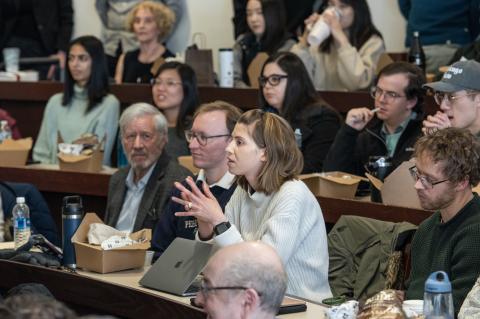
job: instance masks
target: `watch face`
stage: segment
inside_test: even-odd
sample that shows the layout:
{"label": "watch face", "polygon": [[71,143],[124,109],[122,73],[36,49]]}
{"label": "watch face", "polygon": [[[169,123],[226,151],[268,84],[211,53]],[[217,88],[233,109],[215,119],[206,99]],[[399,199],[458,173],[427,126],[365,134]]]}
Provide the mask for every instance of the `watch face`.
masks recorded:
{"label": "watch face", "polygon": [[214,231],[216,235],[219,235],[228,230],[230,227],[231,226],[229,222],[222,222],[214,227]]}

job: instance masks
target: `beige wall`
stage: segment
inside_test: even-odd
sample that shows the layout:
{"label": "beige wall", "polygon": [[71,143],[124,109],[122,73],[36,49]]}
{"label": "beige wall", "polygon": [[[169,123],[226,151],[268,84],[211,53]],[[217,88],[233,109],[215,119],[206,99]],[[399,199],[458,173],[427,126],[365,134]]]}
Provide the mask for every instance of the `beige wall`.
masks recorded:
{"label": "beige wall", "polygon": [[[211,47],[214,53],[215,67],[217,70],[217,59],[218,49],[224,47],[231,47],[234,41],[233,36],[233,27],[231,21],[233,15],[232,0],[188,0],[192,32],[200,32],[205,34],[207,38],[207,47]],[[405,25],[405,21],[400,14],[396,0],[368,0],[371,10],[374,22],[377,27],[383,34],[386,44],[387,50],[393,52],[404,51]],[[94,7],[95,0],[73,0],[75,12],[75,22],[74,37],[86,34],[92,34],[98,36],[101,34],[101,27],[100,22]]]}

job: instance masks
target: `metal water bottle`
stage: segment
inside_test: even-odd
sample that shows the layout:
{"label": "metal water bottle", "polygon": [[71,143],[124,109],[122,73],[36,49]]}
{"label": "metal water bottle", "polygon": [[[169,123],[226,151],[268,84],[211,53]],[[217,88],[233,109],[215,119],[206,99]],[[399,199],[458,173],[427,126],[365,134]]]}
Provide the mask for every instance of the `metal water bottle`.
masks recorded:
{"label": "metal water bottle", "polygon": [[62,211],[62,237],[63,257],[62,264],[67,267],[72,268],[76,268],[76,259],[74,247],[71,239],[74,234],[79,226],[82,220],[84,214],[83,209],[82,200],[80,196],[67,196],[63,198]]}
{"label": "metal water bottle", "polygon": [[[369,161],[367,167],[370,174],[374,176],[378,179],[383,182],[384,180],[389,174],[391,170],[392,166],[391,158],[387,156],[370,156]],[[381,203],[383,202],[380,191],[371,184],[371,201]]]}
{"label": "metal water bottle", "polygon": [[431,273],[425,283],[424,298],[424,311],[423,313],[426,319],[454,319],[454,311],[452,295],[452,287],[447,274],[443,271],[437,271],[432,273]]}

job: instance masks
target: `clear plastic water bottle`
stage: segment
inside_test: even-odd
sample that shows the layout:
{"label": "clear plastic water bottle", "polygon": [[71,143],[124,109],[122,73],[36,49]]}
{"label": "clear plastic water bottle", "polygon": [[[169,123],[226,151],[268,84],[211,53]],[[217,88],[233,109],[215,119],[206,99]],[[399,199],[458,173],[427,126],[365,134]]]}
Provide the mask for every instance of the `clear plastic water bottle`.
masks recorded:
{"label": "clear plastic water bottle", "polygon": [[13,209],[12,214],[13,221],[14,227],[14,241],[15,249],[20,247],[26,243],[29,239],[30,235],[30,214],[28,206],[25,203],[25,197],[16,197],[16,204]]}
{"label": "clear plastic water bottle", "polygon": [[443,271],[437,271],[432,273],[431,273],[425,283],[424,298],[424,315],[426,319],[454,319],[454,311],[452,295],[452,287],[447,274]]}
{"label": "clear plastic water bottle", "polygon": [[3,140],[12,138],[11,128],[9,126],[7,121],[5,120],[1,120],[0,123],[0,143],[4,141]]}

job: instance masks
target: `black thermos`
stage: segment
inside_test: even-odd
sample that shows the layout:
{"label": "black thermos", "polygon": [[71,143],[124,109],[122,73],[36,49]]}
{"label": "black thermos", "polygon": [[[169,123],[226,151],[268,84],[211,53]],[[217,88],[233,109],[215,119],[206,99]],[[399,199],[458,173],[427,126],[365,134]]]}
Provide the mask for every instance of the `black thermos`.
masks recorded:
{"label": "black thermos", "polygon": [[83,210],[82,200],[80,196],[67,196],[63,198],[62,211],[62,237],[63,257],[62,264],[66,267],[72,268],[76,268],[76,259],[74,247],[71,239],[74,234],[79,226],[83,218],[84,213]]}

